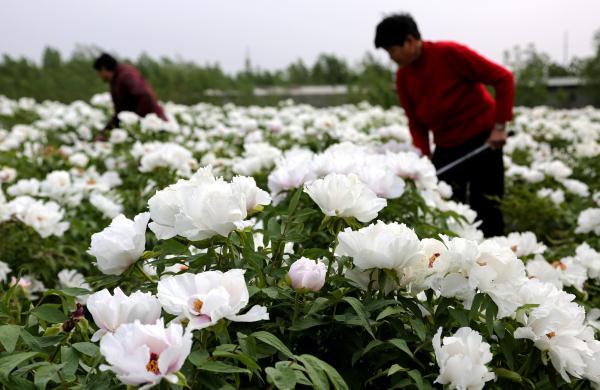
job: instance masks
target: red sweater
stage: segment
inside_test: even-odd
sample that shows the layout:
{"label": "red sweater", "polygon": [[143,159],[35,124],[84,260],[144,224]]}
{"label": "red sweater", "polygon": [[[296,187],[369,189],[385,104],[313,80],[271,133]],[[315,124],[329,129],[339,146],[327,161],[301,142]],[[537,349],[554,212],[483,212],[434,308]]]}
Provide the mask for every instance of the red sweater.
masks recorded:
{"label": "red sweater", "polygon": [[[495,124],[511,121],[514,98],[514,79],[512,73],[503,67],[487,59],[465,46],[452,42],[437,42],[423,41],[422,52],[418,59],[408,66],[399,68],[396,79],[397,92],[408,119],[414,145],[426,155],[430,155],[428,131],[433,131],[435,144],[444,147],[454,147],[462,144],[480,133],[491,130]],[[492,85],[495,90],[496,100],[489,94],[484,85]]]}
{"label": "red sweater", "polygon": [[150,113],[154,113],[162,119],[167,120],[162,107],[160,106],[152,89],[148,83],[134,66],[127,64],[118,64],[111,82],[111,93],[114,105],[115,114],[111,122],[116,126],[118,125],[118,113],[125,111],[134,112],[140,116],[144,116]]}

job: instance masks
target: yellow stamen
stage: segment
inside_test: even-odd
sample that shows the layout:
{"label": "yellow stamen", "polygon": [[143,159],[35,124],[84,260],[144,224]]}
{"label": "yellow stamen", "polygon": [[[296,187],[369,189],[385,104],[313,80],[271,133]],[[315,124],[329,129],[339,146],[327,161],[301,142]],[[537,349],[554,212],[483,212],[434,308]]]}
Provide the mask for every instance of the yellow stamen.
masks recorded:
{"label": "yellow stamen", "polygon": [[563,271],[565,271],[567,268],[567,266],[563,263],[559,261],[554,261],[552,264],[553,267],[555,268],[559,268]]}
{"label": "yellow stamen", "polygon": [[193,304],[193,307],[196,312],[200,313],[203,305],[203,301],[199,300],[201,299],[196,299]]}
{"label": "yellow stamen", "polygon": [[512,251],[515,252],[516,252],[518,247],[516,246],[518,245],[512,245],[511,248]]}
{"label": "yellow stamen", "polygon": [[556,336],[556,333],[552,331],[552,332],[547,333],[546,335],[548,338],[552,338]]}
{"label": "yellow stamen", "polygon": [[432,268],[434,263],[436,260],[440,255],[440,253],[434,253],[429,259],[429,268]]}
{"label": "yellow stamen", "polygon": [[158,362],[159,354],[153,353],[151,353],[149,362],[147,363],[146,368],[148,372],[151,372],[157,375],[160,373],[159,367],[158,366]]}

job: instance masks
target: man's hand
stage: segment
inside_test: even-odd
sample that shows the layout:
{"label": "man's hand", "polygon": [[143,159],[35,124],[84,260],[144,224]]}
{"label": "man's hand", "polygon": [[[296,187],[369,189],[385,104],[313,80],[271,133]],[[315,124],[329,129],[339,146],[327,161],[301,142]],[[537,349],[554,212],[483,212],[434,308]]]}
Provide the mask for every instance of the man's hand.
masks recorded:
{"label": "man's hand", "polygon": [[504,124],[497,124],[491,132],[490,135],[486,141],[490,146],[492,150],[501,149],[505,144],[507,139],[507,135]]}

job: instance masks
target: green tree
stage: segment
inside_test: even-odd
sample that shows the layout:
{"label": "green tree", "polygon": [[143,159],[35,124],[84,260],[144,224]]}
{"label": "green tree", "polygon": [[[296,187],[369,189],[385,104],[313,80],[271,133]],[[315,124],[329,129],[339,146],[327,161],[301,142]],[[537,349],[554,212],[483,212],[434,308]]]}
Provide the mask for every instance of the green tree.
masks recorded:
{"label": "green tree", "polygon": [[581,65],[581,75],[584,82],[585,83],[584,92],[590,100],[593,105],[600,106],[600,29],[595,34],[594,39],[595,55],[587,60],[583,61]]}

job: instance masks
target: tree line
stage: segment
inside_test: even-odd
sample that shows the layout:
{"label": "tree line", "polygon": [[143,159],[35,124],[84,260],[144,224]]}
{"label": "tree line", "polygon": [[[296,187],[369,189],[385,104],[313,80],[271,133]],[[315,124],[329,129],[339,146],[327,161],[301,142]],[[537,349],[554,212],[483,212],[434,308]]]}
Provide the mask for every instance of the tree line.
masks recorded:
{"label": "tree line", "polygon": [[[240,104],[273,104],[279,97],[257,99],[252,93],[255,87],[321,85],[347,85],[350,91],[343,101],[356,102],[364,100],[387,107],[397,104],[394,88],[394,67],[388,62],[382,62],[367,53],[358,64],[350,64],[344,59],[332,54],[320,54],[313,64],[307,64],[300,59],[281,70],[265,70],[255,67],[247,59],[244,69],[234,74],[225,73],[218,64],[200,65],[190,61],[176,60],[164,57],[157,59],[144,54],[133,60],[121,59],[137,66],[153,87],[161,100],[189,104],[205,101],[216,103],[230,101]],[[59,51],[50,47],[45,48],[39,63],[23,58],[15,58],[4,54],[0,63],[0,94],[13,98],[28,96],[40,101],[49,99],[64,102],[89,99],[93,94],[106,91],[108,87],[100,81],[92,68],[92,62],[101,50],[95,47],[80,46],[67,58],[63,58]],[[585,59],[575,59],[568,65],[554,63],[547,54],[538,52],[533,45],[525,48],[517,47],[505,53],[504,63],[513,70],[516,80],[516,104],[529,106],[543,104],[568,105],[568,95],[562,96],[560,91],[551,96],[545,84],[550,77],[571,76],[580,78],[585,84],[580,91],[589,103],[600,105],[600,31],[595,37],[595,55]],[[208,90],[225,91],[225,96],[219,97],[206,94]]]}

